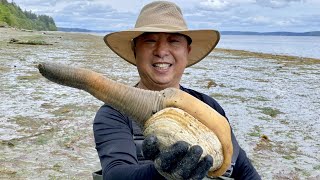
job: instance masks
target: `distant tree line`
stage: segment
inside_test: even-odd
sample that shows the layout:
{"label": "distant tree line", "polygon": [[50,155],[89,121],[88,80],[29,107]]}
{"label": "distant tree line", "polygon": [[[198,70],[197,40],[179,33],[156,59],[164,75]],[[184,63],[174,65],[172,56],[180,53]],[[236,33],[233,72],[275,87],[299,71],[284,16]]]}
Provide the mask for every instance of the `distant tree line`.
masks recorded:
{"label": "distant tree line", "polygon": [[16,3],[12,2],[10,3],[6,0],[0,0],[0,25],[2,24],[6,24],[9,26],[23,29],[36,30],[56,31],[58,29],[57,28],[54,21],[52,17],[45,15],[38,15],[29,11],[26,10],[22,11],[22,10]]}

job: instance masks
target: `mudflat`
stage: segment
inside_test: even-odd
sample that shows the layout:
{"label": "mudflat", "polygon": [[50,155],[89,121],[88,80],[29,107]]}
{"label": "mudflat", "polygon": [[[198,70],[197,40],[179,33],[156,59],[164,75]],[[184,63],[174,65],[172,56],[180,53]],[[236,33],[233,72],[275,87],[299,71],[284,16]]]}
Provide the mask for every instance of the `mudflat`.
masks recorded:
{"label": "mudflat", "polygon": [[[105,45],[101,36],[81,33],[46,32],[20,30],[11,28],[0,28],[0,95],[1,99],[0,108],[0,179],[90,179],[92,172],[100,169],[100,163],[95,148],[92,127],[92,123],[96,112],[103,103],[96,99],[86,92],[52,83],[41,76],[35,66],[39,62],[54,62],[72,66],[86,68],[99,72],[116,81],[129,85],[134,85],[139,79],[135,67],[122,60]],[[202,61],[186,70],[181,84],[204,93],[216,99],[224,109],[239,143],[247,153],[263,179],[320,179],[320,142],[318,138],[320,134],[320,59],[257,53],[244,51],[221,49],[216,49]]]}

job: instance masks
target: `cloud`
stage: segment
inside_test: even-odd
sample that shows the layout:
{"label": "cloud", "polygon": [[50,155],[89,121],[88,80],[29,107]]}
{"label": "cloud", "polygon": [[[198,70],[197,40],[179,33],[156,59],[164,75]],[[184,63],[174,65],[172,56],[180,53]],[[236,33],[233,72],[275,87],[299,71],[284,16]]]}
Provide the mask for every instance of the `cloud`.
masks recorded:
{"label": "cloud", "polygon": [[212,10],[217,11],[221,11],[231,9],[239,5],[239,4],[246,5],[244,4],[249,4],[254,2],[254,0],[207,0],[205,1],[200,1],[198,7],[203,10],[207,10],[212,11]]}
{"label": "cloud", "polygon": [[260,4],[258,5],[274,8],[282,8],[288,6],[290,3],[295,2],[304,2],[304,0],[256,0],[257,4]]}
{"label": "cloud", "polygon": [[222,0],[207,0],[209,1],[201,2],[200,3],[200,7],[204,8],[202,9],[215,10],[223,10],[227,8],[228,8],[233,5],[231,2]]}
{"label": "cloud", "polygon": [[[180,5],[190,29],[207,29],[230,30],[265,31],[273,31],[282,30],[293,31],[297,30],[301,31],[316,30],[320,29],[319,23],[320,17],[318,8],[320,4],[320,0],[168,0]],[[97,30],[123,30],[133,28],[135,21],[142,6],[154,0],[107,0],[75,0],[71,1],[59,0],[49,0],[45,1],[41,0],[14,0],[22,9],[30,10],[38,14],[45,14],[53,17],[58,27],[66,27],[83,28]]]}
{"label": "cloud", "polygon": [[[320,23],[320,19],[318,18],[320,15],[320,13],[317,14],[319,15],[307,15],[291,17],[287,18],[283,18],[278,20],[274,22],[274,28],[284,28],[282,29],[295,28],[296,30],[297,31],[319,31]],[[314,27],[313,29],[309,29],[309,27]]]}
{"label": "cloud", "polygon": [[269,17],[263,16],[252,16],[254,17],[250,17],[248,18],[248,22],[250,22],[252,24],[260,25],[264,25],[268,24],[272,21]]}
{"label": "cloud", "polygon": [[[49,15],[53,17],[58,27],[84,28],[88,29],[99,30],[104,30],[125,29],[134,27],[134,22],[138,12],[134,13],[137,8],[127,8],[127,10],[120,8],[119,9],[121,2],[123,5],[124,1],[123,0],[119,0],[115,3],[111,3],[111,0],[107,2],[99,0],[85,0],[87,1],[79,0],[73,1],[53,0],[49,1],[31,0],[25,3],[21,3],[25,8],[33,11],[38,14],[44,14]],[[130,5],[132,3],[126,3]]]}

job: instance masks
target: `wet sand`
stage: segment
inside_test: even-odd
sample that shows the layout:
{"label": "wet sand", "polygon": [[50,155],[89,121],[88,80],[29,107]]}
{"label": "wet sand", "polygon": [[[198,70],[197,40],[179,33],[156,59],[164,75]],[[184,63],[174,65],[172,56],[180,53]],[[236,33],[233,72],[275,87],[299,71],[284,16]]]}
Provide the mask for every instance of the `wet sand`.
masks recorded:
{"label": "wet sand", "polygon": [[[120,59],[106,47],[101,37],[82,33],[40,32],[29,32],[7,28],[0,28],[0,71],[1,75],[0,88],[0,179],[90,179],[92,172],[100,168],[100,164],[94,145],[92,126],[93,119],[97,110],[102,103],[83,91],[62,86],[49,82],[39,74],[34,65],[40,62],[49,61],[90,69],[102,73],[114,80],[133,86],[138,80],[138,75],[134,67]],[[231,124],[240,144],[244,148],[263,179],[320,179],[320,143],[318,139],[320,135],[320,59],[316,59],[274,55],[222,49],[215,49],[207,58],[186,70],[182,82],[183,86],[192,88],[215,98],[225,110]],[[53,45],[29,45],[8,43],[12,38],[23,40],[41,40]]]}

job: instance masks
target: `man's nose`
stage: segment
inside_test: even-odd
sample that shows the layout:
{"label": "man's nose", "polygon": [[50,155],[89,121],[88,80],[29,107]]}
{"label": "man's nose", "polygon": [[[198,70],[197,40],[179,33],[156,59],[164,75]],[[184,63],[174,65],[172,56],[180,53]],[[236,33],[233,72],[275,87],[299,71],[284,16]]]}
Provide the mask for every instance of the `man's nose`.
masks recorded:
{"label": "man's nose", "polygon": [[156,47],[154,51],[154,55],[160,58],[162,58],[168,55],[169,53],[169,46],[168,42],[164,41],[159,41],[158,43],[157,41]]}

